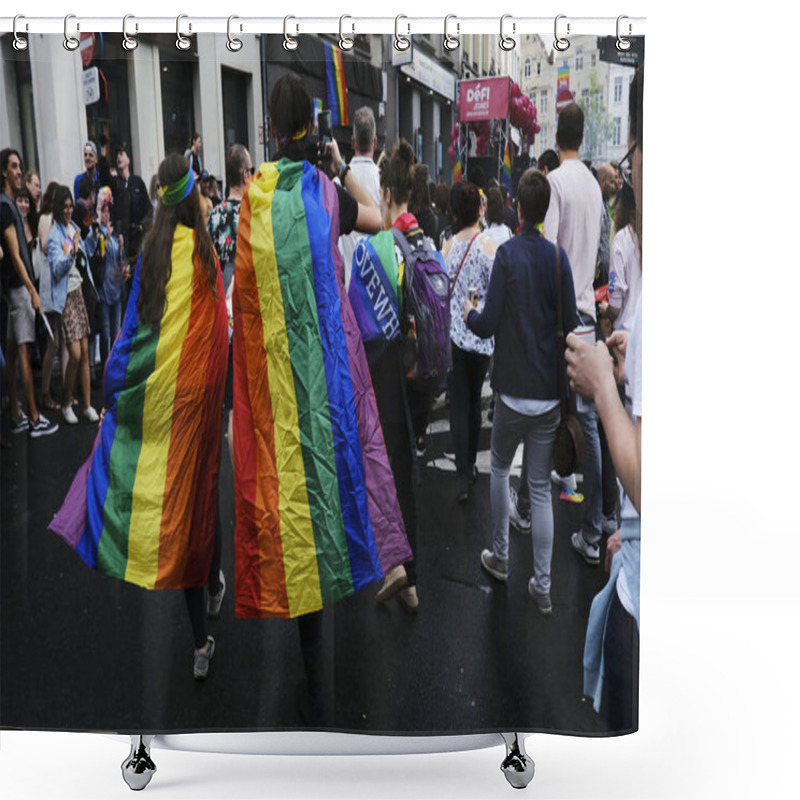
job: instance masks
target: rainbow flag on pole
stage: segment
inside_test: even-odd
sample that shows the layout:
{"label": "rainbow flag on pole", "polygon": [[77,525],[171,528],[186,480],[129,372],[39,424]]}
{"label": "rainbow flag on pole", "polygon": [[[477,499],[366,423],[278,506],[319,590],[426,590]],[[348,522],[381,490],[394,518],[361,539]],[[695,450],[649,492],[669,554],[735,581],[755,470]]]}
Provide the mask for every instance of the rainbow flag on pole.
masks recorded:
{"label": "rainbow flag on pole", "polygon": [[349,126],[348,104],[343,61],[341,50],[325,42],[326,81],[327,85],[328,105],[331,115],[332,125]]}
{"label": "rainbow flag on pole", "polygon": [[297,617],[333,603],[380,579],[389,569],[412,559],[388,462],[364,350],[344,285],[344,265],[337,245],[339,233],[338,198],[334,185],[307,162],[284,161],[262,164],[242,201],[239,223],[234,296],[234,467],[236,494],[236,616],[241,617]]}
{"label": "rainbow flag on pole", "polygon": [[212,560],[221,442],[222,403],[227,363],[227,316],[221,272],[217,271],[216,299],[204,271],[193,264],[194,231],[178,224],[171,253],[172,271],[166,286],[165,312],[158,329],[140,322],[137,308],[140,286],[140,269],[136,270],[122,330],[107,363],[104,385],[106,412],[90,457],[77,473],[63,505],[49,527],[72,547],[87,565],[103,573],[149,589],[177,589],[206,585]]}
{"label": "rainbow flag on pole", "polygon": [[463,176],[462,163],[460,157],[460,152],[457,147],[453,168],[453,183],[459,183],[463,181]]}
{"label": "rainbow flag on pole", "polygon": [[510,196],[513,190],[512,171],[512,167],[513,159],[511,151],[511,138],[509,134],[506,140],[506,145],[503,158],[502,169],[502,179],[506,186]]}

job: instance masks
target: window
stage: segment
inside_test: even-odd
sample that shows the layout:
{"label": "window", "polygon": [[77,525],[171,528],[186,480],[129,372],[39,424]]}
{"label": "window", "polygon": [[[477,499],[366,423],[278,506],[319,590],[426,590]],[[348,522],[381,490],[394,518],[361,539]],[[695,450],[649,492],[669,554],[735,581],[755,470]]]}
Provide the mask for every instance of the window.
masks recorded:
{"label": "window", "polygon": [[543,114],[547,113],[547,104],[548,94],[547,90],[542,89],[540,94],[541,100],[541,108],[538,110]]}
{"label": "window", "polygon": [[615,147],[621,145],[621,138],[622,122],[620,117],[614,117],[614,128],[613,139],[612,143]]}
{"label": "window", "polygon": [[530,98],[532,103],[535,108],[536,104],[536,92],[534,91],[530,93]]}
{"label": "window", "polygon": [[584,103],[588,103],[589,97],[589,90],[587,89],[583,89],[581,93],[581,97],[584,102]]}
{"label": "window", "polygon": [[537,62],[537,75],[540,75],[541,73],[541,62]]}
{"label": "window", "polygon": [[524,77],[527,78],[531,77],[531,59],[525,59],[524,64]]}
{"label": "window", "polygon": [[614,103],[618,103],[622,101],[623,85],[623,81],[622,77],[616,77],[614,83]]}
{"label": "window", "polygon": [[576,53],[575,62],[575,71],[577,72],[582,71],[584,62],[584,57],[583,50],[579,49]]}
{"label": "window", "polygon": [[590,62],[591,66],[593,69],[596,65],[597,57],[595,52],[591,52]]}

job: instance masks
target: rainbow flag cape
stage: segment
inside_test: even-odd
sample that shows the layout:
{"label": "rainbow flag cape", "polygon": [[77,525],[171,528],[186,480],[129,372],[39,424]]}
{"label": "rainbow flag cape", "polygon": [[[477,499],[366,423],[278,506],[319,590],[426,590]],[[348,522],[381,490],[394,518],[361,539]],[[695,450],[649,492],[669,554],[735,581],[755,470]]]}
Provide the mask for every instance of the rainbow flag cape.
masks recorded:
{"label": "rainbow flag cape", "polygon": [[503,158],[502,169],[502,179],[506,186],[510,196],[513,190],[512,173],[512,167],[513,159],[510,147],[511,143],[510,135],[507,139]]}
{"label": "rainbow flag cape", "polygon": [[234,466],[236,497],[236,617],[294,617],[321,609],[381,578],[389,569],[412,559],[395,491],[362,342],[344,285],[344,265],[337,245],[339,234],[338,194],[334,185],[307,162],[263,163],[241,203],[234,294]]}
{"label": "rainbow flag cape", "polygon": [[348,104],[343,61],[341,50],[326,42],[324,43],[325,51],[326,77],[328,103],[332,125],[349,126]]}
{"label": "rainbow flag cape", "polygon": [[222,279],[218,271],[215,299],[204,271],[193,264],[194,231],[181,225],[177,226],[172,251],[172,272],[167,284],[165,312],[158,330],[139,322],[137,307],[141,272],[136,269],[123,327],[107,363],[104,386],[106,411],[90,457],[78,471],[63,505],[48,527],[74,549],[87,565],[105,574],[151,589],[176,589],[206,585],[212,560],[220,454],[223,391],[227,364],[227,317]]}

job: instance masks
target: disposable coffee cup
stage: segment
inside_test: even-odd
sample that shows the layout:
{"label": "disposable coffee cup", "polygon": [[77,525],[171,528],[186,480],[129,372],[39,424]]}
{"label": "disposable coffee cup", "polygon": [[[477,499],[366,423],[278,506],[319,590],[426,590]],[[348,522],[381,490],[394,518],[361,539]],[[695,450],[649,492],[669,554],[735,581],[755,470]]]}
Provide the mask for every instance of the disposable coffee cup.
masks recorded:
{"label": "disposable coffee cup", "polygon": [[[575,328],[572,333],[580,337],[581,341],[590,346],[594,346],[596,339],[594,325],[582,325]],[[576,410],[580,413],[589,413],[594,407],[594,402],[585,399],[578,393],[576,393]]]}

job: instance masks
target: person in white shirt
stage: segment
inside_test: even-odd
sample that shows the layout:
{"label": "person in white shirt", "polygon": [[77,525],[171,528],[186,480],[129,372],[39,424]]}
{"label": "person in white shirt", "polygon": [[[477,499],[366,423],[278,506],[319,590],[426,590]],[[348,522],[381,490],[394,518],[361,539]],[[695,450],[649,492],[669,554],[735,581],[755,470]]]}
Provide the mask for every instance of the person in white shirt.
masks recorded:
{"label": "person in white shirt", "polygon": [[[376,207],[380,207],[380,171],[374,160],[374,153],[377,147],[376,124],[373,110],[368,106],[363,106],[355,111],[351,144],[356,155],[349,162],[350,169],[375,203]],[[339,247],[343,255],[345,271],[345,287],[349,286],[352,264],[352,258],[359,240],[368,234],[358,231],[339,237]]]}
{"label": "person in white shirt", "polygon": [[499,188],[491,188],[488,193],[486,218],[488,225],[485,231],[495,244],[497,248],[512,237],[512,231],[504,222],[504,206],[502,194]]}
{"label": "person in white shirt", "polygon": [[609,278],[609,300],[600,304],[599,312],[612,322],[614,330],[631,330],[635,309],[641,293],[641,268],[638,238],[635,228],[635,202],[632,189],[628,185],[620,192],[615,214],[615,224],[617,232],[612,243]]}
{"label": "person in white shirt", "polygon": [[[565,249],[572,268],[578,310],[583,324],[597,326],[593,283],[594,283],[603,216],[602,193],[596,179],[579,158],[584,129],[584,113],[577,104],[571,103],[559,115],[556,136],[561,166],[548,174],[551,190],[551,200],[544,222],[544,234],[547,239]],[[581,529],[572,535],[572,546],[590,566],[600,565],[599,546],[602,534],[602,518],[601,453],[596,411],[594,404],[588,404],[578,414],[586,441],[586,451],[583,467],[583,517]]]}

